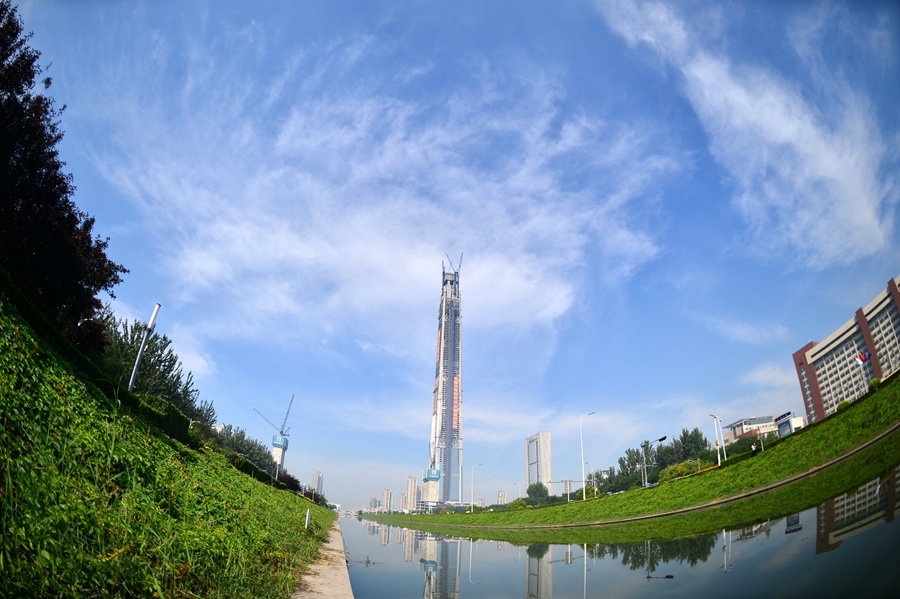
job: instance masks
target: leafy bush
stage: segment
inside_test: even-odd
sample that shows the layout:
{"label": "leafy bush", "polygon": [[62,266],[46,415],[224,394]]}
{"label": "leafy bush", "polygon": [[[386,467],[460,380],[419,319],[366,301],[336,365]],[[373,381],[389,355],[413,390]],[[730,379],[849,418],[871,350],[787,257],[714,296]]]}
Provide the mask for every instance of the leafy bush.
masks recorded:
{"label": "leafy bush", "polygon": [[848,400],[843,400],[845,401],[840,402],[837,407],[837,411],[840,412],[848,408],[851,404],[852,403]]}
{"label": "leafy bush", "polygon": [[508,510],[520,510],[526,508],[526,503],[524,499],[518,498],[508,504]]}
{"label": "leafy bush", "polygon": [[873,391],[878,389],[881,384],[881,379],[876,377],[871,380],[868,387],[870,391]]}

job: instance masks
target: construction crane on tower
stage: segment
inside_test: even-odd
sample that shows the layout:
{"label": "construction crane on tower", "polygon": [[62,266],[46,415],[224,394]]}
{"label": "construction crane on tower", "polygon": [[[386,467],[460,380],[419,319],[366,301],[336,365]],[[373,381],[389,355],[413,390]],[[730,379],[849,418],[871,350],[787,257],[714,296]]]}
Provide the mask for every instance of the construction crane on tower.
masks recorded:
{"label": "construction crane on tower", "polygon": [[290,433],[290,428],[286,427],[288,418],[294,398],[293,393],[283,422],[280,428],[273,423],[255,407],[254,410],[269,424],[278,431],[278,435],[273,435],[272,446],[273,444],[272,457],[276,464],[276,472],[275,477],[277,481],[279,472],[283,469],[285,454],[288,448],[288,437]]}

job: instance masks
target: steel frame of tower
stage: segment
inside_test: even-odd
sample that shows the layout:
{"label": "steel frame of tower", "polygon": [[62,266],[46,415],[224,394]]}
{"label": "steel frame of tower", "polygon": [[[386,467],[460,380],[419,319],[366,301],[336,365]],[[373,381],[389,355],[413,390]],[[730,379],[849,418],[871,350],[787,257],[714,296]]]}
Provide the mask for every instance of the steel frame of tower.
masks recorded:
{"label": "steel frame of tower", "polygon": [[448,271],[444,268],[439,317],[431,438],[429,445],[430,454],[429,469],[440,469],[440,491],[438,495],[438,502],[462,502],[463,492],[462,468],[463,460],[461,428],[461,408],[462,402],[461,379],[461,337],[460,332],[461,306],[459,288],[459,270]]}

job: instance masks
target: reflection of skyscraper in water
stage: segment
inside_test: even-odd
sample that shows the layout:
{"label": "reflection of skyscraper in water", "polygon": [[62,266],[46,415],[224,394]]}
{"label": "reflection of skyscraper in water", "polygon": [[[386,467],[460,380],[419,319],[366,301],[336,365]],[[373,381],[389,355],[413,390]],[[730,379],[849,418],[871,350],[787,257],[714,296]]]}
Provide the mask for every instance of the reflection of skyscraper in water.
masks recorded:
{"label": "reflection of skyscraper in water", "polygon": [[391,530],[391,526],[386,525],[382,525],[380,532],[380,542],[381,546],[390,546]]}
{"label": "reflection of skyscraper in water", "polygon": [[816,554],[837,550],[844,540],[886,522],[892,522],[896,512],[898,499],[897,494],[897,477],[900,468],[892,471],[886,483],[877,477],[860,486],[856,493],[852,495],[846,494],[830,500],[817,507],[817,523]]}
{"label": "reflection of skyscraper in water", "polygon": [[525,599],[552,599],[553,593],[553,545],[531,545],[527,552],[525,590]]}
{"label": "reflection of skyscraper in water", "polygon": [[415,550],[415,534],[411,531],[407,529],[400,529],[398,532],[398,542],[402,542],[404,551],[404,562],[413,562]]}
{"label": "reflection of skyscraper in water", "polygon": [[424,599],[459,599],[459,594],[460,553],[458,540],[447,540],[430,538],[420,542],[420,568],[425,572]]}
{"label": "reflection of skyscraper in water", "polygon": [[433,410],[429,448],[430,452],[429,465],[424,474],[423,502],[429,503],[462,502],[461,469],[462,463],[461,408],[462,401],[461,386],[461,339],[460,334],[461,308],[459,286],[459,268],[454,269],[451,262],[451,271],[444,270],[439,314]]}

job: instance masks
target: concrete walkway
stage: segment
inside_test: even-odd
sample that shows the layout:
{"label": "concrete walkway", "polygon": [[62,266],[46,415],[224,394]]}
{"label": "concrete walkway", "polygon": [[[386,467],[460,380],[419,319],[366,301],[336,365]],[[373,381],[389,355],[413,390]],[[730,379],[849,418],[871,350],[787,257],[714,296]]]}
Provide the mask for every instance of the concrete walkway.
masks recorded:
{"label": "concrete walkway", "polygon": [[308,571],[304,574],[290,599],[354,599],[348,572],[342,534],[340,528],[339,517],[337,517],[329,533],[328,539],[321,549],[318,557],[310,566]]}

